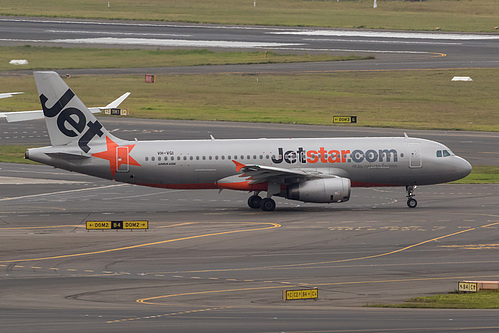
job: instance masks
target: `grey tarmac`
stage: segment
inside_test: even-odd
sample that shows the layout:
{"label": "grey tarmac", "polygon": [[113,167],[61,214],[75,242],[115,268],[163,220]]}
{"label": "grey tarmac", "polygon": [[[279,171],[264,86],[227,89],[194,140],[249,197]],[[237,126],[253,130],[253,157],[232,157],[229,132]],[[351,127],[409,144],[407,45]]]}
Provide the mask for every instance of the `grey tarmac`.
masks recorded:
{"label": "grey tarmac", "polygon": [[[0,322],[5,332],[312,332],[498,332],[497,310],[430,310],[365,308],[365,304],[401,302],[411,297],[453,291],[461,279],[499,280],[497,241],[499,224],[498,185],[437,185],[417,188],[418,208],[409,210],[405,205],[405,194],[402,188],[354,188],[350,202],[334,205],[304,204],[282,200],[273,213],[251,211],[246,206],[247,194],[238,192],[160,190],[110,182],[37,165],[0,164]],[[497,41],[423,42],[419,41],[380,43],[374,38],[354,38],[347,41],[322,36],[308,45],[314,49],[329,42],[329,52],[341,53],[376,47],[376,60],[363,62],[243,66],[206,66],[194,68],[158,69],[158,73],[269,72],[497,67]],[[342,136],[401,136],[405,130],[315,126],[168,121],[100,118],[107,128],[122,138],[161,139],[206,138],[211,134],[218,138]],[[497,133],[406,130],[409,135],[436,140],[445,144],[475,165],[498,165]],[[4,39],[25,39],[32,34],[50,30],[57,31],[48,39],[75,34],[91,25],[85,23],[51,23],[52,19],[34,19],[48,22],[27,22],[22,18],[2,18],[0,24]],[[0,122],[1,144],[45,145],[49,142],[43,121],[18,125]],[[86,231],[83,223],[88,220],[119,220],[148,219],[151,226],[148,231]],[[138,33],[157,33],[158,28],[209,38],[216,29],[197,25],[171,26],[158,24]],[[305,287],[319,287],[319,299],[315,301],[282,302],[282,290]],[[227,38],[249,41],[281,40],[283,35],[269,35],[265,29],[242,30],[234,27]],[[136,30],[136,25],[117,22],[112,27],[120,33]],[[301,42],[304,37],[287,35],[285,41]],[[101,37],[106,24],[91,26]],[[116,73],[138,72],[145,69],[123,69]],[[88,70],[75,70],[71,73],[98,74]],[[16,75],[24,72],[15,70],[0,75]],[[2,40],[2,45],[26,44]],[[99,70],[99,74],[114,74],[113,70]],[[61,45],[49,41],[38,45]]]}
{"label": "grey tarmac", "polygon": [[[412,297],[452,291],[463,279],[498,280],[497,238],[499,227],[498,185],[447,185],[423,186],[417,189],[418,208],[409,210],[405,205],[404,188],[354,188],[350,202],[330,205],[310,204],[281,200],[273,213],[251,211],[246,205],[247,193],[204,190],[187,191],[155,189],[111,182],[38,165],[20,165],[0,163],[2,178],[16,177],[16,183],[0,182],[0,268],[2,272],[0,292],[0,321],[7,332],[57,331],[92,332],[98,331],[121,332],[151,331],[200,332],[300,332],[305,331],[350,332],[354,331],[371,332],[451,332],[461,329],[473,332],[493,332],[498,329],[497,310],[427,310],[364,308],[366,304],[402,302]],[[85,220],[138,220],[149,219],[150,229],[146,231],[85,231]],[[282,290],[319,287],[319,300],[282,302]],[[32,180],[50,180],[46,185]]]}

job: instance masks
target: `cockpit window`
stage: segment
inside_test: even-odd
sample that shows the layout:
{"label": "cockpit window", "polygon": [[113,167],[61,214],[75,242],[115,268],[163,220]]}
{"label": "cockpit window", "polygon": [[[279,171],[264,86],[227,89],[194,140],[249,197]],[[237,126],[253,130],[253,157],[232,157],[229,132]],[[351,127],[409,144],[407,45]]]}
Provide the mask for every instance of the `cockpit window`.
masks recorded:
{"label": "cockpit window", "polygon": [[436,156],[439,157],[445,157],[452,156],[455,155],[451,152],[453,151],[447,150],[437,150],[436,152]]}

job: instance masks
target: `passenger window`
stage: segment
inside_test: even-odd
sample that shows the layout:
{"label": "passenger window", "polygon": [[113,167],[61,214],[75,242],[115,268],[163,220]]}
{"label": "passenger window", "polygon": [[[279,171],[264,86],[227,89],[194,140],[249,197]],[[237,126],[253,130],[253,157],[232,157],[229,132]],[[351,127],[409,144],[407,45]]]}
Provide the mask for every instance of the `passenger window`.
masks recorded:
{"label": "passenger window", "polygon": [[441,150],[437,150],[436,155],[438,157],[442,157],[442,151]]}
{"label": "passenger window", "polygon": [[228,155],[228,159],[231,160],[231,155]]}
{"label": "passenger window", "polygon": [[151,160],[154,161],[155,161],[155,157],[152,157]]}
{"label": "passenger window", "polygon": [[161,156],[159,156],[158,159],[158,161],[161,161]]}
{"label": "passenger window", "polygon": [[193,156],[190,156],[190,160],[193,160]]}
{"label": "passenger window", "polygon": [[145,161],[148,161],[150,159],[147,157],[145,157]]}

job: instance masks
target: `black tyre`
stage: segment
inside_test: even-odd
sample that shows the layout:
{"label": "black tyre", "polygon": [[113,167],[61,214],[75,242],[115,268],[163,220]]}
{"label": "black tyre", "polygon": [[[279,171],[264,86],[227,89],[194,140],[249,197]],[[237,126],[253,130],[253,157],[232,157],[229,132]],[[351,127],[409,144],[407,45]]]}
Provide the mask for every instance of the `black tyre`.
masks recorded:
{"label": "black tyre", "polygon": [[408,199],[407,204],[408,207],[411,208],[415,208],[417,205],[417,200],[413,198],[409,198],[411,199]]}
{"label": "black tyre", "polygon": [[250,196],[248,200],[248,206],[253,209],[257,209],[261,208],[261,203],[262,199],[261,197],[257,195],[252,195],[254,196]]}
{"label": "black tyre", "polygon": [[276,205],[275,201],[273,199],[269,198],[266,198],[262,199],[260,208],[264,211],[272,211],[275,209]]}

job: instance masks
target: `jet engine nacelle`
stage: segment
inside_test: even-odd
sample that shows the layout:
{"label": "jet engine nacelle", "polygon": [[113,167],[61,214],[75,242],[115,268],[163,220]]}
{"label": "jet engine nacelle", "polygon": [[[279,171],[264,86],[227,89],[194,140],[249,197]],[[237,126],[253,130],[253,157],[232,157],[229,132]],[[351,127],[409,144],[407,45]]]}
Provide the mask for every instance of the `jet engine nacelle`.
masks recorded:
{"label": "jet engine nacelle", "polygon": [[350,197],[351,187],[350,179],[346,178],[339,177],[335,178],[315,179],[299,183],[289,185],[287,188],[287,194],[286,198],[306,202],[324,203],[339,202],[343,202],[348,201]]}

